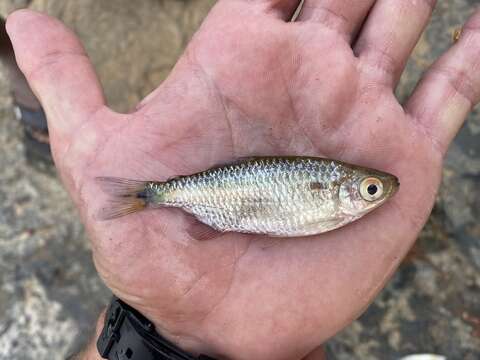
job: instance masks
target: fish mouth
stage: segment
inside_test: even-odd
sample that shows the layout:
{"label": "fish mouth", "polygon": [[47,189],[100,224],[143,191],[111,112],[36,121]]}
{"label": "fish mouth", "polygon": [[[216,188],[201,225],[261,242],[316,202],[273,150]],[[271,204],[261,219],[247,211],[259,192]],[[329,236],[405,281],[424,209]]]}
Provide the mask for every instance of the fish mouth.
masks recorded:
{"label": "fish mouth", "polygon": [[381,201],[382,203],[389,198],[395,194],[398,190],[400,186],[400,182],[398,177],[390,173],[378,170],[367,168],[368,172],[367,175],[378,178],[382,182],[384,189],[384,194]]}
{"label": "fish mouth", "polygon": [[387,189],[386,193],[384,197],[384,201],[388,200],[391,197],[396,194],[399,189],[400,185],[400,181],[399,181],[398,177],[397,177],[393,175],[383,176],[382,182],[387,185]]}

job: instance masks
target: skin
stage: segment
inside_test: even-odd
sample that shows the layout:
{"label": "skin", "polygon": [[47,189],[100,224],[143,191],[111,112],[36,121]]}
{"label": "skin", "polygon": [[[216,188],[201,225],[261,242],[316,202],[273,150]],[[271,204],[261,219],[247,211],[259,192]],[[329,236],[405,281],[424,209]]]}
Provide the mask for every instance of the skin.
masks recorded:
{"label": "skin", "polygon": [[[480,99],[480,13],[476,13],[467,23],[460,38],[428,72],[403,108],[392,92],[408,58],[430,16],[435,1],[391,0],[308,0],[296,24],[287,22],[299,0],[219,0],[169,77],[130,114],[116,114],[106,107],[100,84],[77,38],[57,20],[24,9],[8,17],[7,28],[16,50],[17,61],[47,112],[55,162],[91,236],[94,260],[100,274],[112,291],[154,321],[160,331],[185,349],[231,359],[322,359],[321,344],[359,316],[383,287],[413,243],[429,215],[441,178],[442,161],[448,146],[474,104]],[[358,221],[339,230],[309,238],[279,239],[233,234],[201,242],[188,237],[186,219],[171,208],[145,212],[108,222],[98,222],[94,215],[106,200],[93,180],[97,176],[156,179],[197,172],[239,157],[254,155],[301,155],[323,156],[382,170],[400,177],[400,191],[382,207]],[[92,345],[82,358],[97,359]]]}

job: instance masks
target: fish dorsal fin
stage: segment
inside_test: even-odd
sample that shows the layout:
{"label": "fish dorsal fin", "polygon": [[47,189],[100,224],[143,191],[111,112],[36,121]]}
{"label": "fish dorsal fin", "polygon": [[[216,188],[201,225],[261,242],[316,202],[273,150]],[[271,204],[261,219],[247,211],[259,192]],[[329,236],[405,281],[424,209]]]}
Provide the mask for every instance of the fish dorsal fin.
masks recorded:
{"label": "fish dorsal fin", "polygon": [[175,175],[170,177],[165,181],[168,182],[180,179],[187,177],[205,173],[214,170],[224,168],[229,166],[233,166],[250,161],[256,159],[256,157],[240,157],[230,162],[220,163],[215,164],[206,170],[191,174],[187,175]]}
{"label": "fish dorsal fin", "polygon": [[218,163],[211,167],[209,170],[227,167],[229,166],[233,166],[248,162],[248,161],[252,161],[256,159],[260,159],[262,157],[255,157],[249,156],[251,157],[240,157],[233,160],[229,162],[222,163]]}

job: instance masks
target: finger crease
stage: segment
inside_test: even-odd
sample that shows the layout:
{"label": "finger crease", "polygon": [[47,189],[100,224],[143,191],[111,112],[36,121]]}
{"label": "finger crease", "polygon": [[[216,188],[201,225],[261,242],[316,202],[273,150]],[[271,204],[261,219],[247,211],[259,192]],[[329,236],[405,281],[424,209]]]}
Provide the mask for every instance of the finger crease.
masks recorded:
{"label": "finger crease", "polygon": [[47,53],[40,58],[36,65],[30,70],[26,70],[26,78],[33,78],[39,73],[45,69],[53,66],[61,62],[66,58],[73,57],[77,57],[84,58],[89,61],[88,55],[83,51],[73,51],[69,52],[61,51],[53,51],[48,53]]}
{"label": "finger crease", "polygon": [[407,116],[408,116],[418,125],[417,129],[421,129],[420,130],[424,136],[425,135],[430,141],[434,150],[442,157],[443,157],[444,152],[442,149],[446,148],[445,147],[438,138],[435,137],[430,129],[426,124],[429,123],[421,116],[414,116],[408,113],[407,112]]}
{"label": "finger crease", "polygon": [[326,27],[339,33],[343,36],[350,38],[349,33],[349,19],[345,16],[339,13],[332,9],[326,7],[310,5],[306,3],[303,8],[302,11],[304,15],[302,16],[301,20],[304,21],[310,20],[321,24]]}
{"label": "finger crease", "polygon": [[[228,285],[221,297],[217,302],[205,315],[202,320],[204,321],[214,313],[218,309],[228,296],[232,289],[235,278],[236,273],[238,273],[237,269],[239,264],[241,260],[245,255],[248,251],[251,245],[251,241],[249,239],[247,245],[244,251],[234,258],[233,262],[228,266],[231,267],[231,272],[230,270],[231,275],[229,280]],[[236,251],[236,246],[235,249]]]}
{"label": "finger crease", "polygon": [[454,93],[461,95],[464,98],[469,101],[471,107],[473,107],[479,95],[475,85],[474,85],[471,77],[466,71],[462,70],[453,69],[444,67],[432,67],[430,71],[430,76],[436,77],[434,76],[442,77],[446,79],[449,85],[454,91]]}
{"label": "finger crease", "polygon": [[384,85],[390,86],[394,83],[394,79],[397,77],[396,72],[397,67],[397,63],[391,55],[388,50],[389,49],[384,49],[370,45],[366,45],[365,47],[360,46],[361,50],[356,52],[361,53],[360,60],[361,64],[375,71],[380,73],[385,79]]}
{"label": "finger crease", "polygon": [[195,57],[194,53],[190,53],[187,55],[193,57],[192,65],[196,65],[202,74],[207,85],[211,88],[221,107],[223,112],[223,117],[227,126],[230,137],[231,156],[233,157],[236,152],[235,148],[236,148],[234,135],[232,122],[229,116],[229,111],[226,102],[225,96],[223,95],[214,79],[209,76],[203,66]]}

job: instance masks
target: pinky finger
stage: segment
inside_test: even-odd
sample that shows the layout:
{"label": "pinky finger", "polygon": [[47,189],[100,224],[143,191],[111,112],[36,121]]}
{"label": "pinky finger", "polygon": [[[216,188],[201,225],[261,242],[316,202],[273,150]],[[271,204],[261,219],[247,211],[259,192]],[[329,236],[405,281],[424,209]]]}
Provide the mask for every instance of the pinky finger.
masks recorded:
{"label": "pinky finger", "polygon": [[430,135],[443,155],[447,151],[448,147],[472,109],[480,101],[480,9],[466,23],[459,39],[452,48],[448,51],[432,65],[418,85],[405,107],[407,113],[415,119],[425,132]]}

